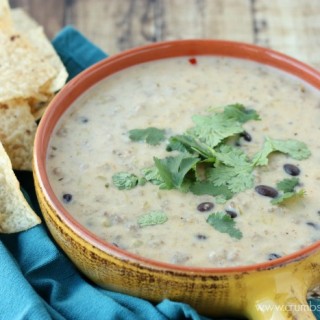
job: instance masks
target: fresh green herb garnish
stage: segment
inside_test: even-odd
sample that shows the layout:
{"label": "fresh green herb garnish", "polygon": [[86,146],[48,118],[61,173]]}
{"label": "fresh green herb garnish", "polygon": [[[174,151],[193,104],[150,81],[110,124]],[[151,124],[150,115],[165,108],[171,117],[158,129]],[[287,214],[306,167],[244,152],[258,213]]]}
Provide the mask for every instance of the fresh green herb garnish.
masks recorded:
{"label": "fresh green herb garnish", "polygon": [[296,177],[295,177],[288,179],[284,179],[277,183],[277,188],[279,191],[288,192],[293,192],[296,186],[298,186],[299,182],[299,179]]}
{"label": "fresh green herb garnish", "polygon": [[243,130],[241,123],[227,116],[223,113],[216,113],[218,114],[207,115],[209,116],[197,115],[193,116],[192,119],[196,126],[187,130],[187,134],[191,136],[196,137],[201,142],[206,144],[209,148],[214,148],[226,138],[242,132]]}
{"label": "fresh green herb garnish", "polygon": [[139,178],[134,174],[129,173],[125,172],[121,172],[114,174],[112,177],[113,184],[120,190],[129,190],[137,186],[138,184]]}
{"label": "fresh green herb garnish", "polygon": [[284,204],[286,201],[291,200],[298,198],[301,198],[305,196],[305,191],[301,189],[297,192],[288,192],[284,193],[277,197],[271,200],[271,203],[275,205]]}
{"label": "fresh green herb garnish", "polygon": [[161,211],[152,211],[148,213],[143,215],[138,218],[138,224],[140,227],[144,227],[149,226],[161,224],[165,223],[168,219],[167,215],[163,212]]}
{"label": "fresh green herb garnish", "polygon": [[227,200],[231,199],[232,198],[234,194],[228,187],[224,186],[216,186],[212,183],[207,181],[203,181],[201,182],[197,182],[193,183],[190,187],[190,190],[193,194],[198,195],[206,195],[204,194],[215,196],[222,196]]}
{"label": "fresh green herb garnish", "polygon": [[303,160],[308,158],[311,154],[311,153],[306,144],[300,141],[293,139],[290,139],[286,140],[271,140],[274,147],[277,151],[287,154],[292,158],[298,160]]}
{"label": "fresh green herb garnish", "polygon": [[165,140],[165,130],[157,129],[159,128],[150,127],[146,129],[134,129],[129,131],[129,138],[133,141],[144,141],[149,144],[152,145],[157,145],[161,143],[161,142]]}
{"label": "fresh green herb garnish", "polygon": [[243,235],[241,231],[235,227],[236,223],[229,215],[223,212],[215,212],[217,213],[210,214],[207,219],[207,223],[211,225],[213,227],[218,231],[222,233],[226,233],[230,235],[232,237],[238,239],[242,239]]}
{"label": "fresh green herb garnish", "polygon": [[226,186],[231,192],[236,193],[243,191],[252,187],[254,183],[253,178],[253,167],[247,158],[246,154],[240,149],[227,145],[223,145],[218,148],[216,155],[217,163],[215,167],[207,170],[208,180],[216,186]]}
{"label": "fresh green herb garnish", "polygon": [[[305,143],[293,139],[285,140],[277,140],[266,136],[263,148],[250,159],[241,148],[232,146],[232,140],[244,132],[243,124],[252,120],[260,120],[259,116],[255,110],[248,109],[240,104],[233,104],[225,107],[219,112],[213,112],[208,115],[193,115],[192,120],[195,125],[182,134],[169,137],[166,151],[173,152],[173,156],[162,158],[154,157],[154,165],[141,171],[141,177],[125,172],[120,172],[112,177],[114,185],[120,190],[131,189],[138,185],[143,185],[148,182],[158,186],[162,189],[176,189],[182,192],[191,192],[196,195],[214,195],[216,203],[224,203],[236,194],[254,186],[254,169],[258,166],[264,166],[268,164],[270,154],[274,152],[284,153],[296,160],[302,160],[308,158],[311,154]],[[239,240],[242,236],[242,232],[235,228],[235,222],[229,215],[222,212],[218,212],[209,216],[207,222],[219,231],[226,233]],[[304,190],[294,191],[299,182],[297,178],[283,180],[277,184],[279,196],[271,200],[271,204],[282,204],[291,199],[304,196]],[[156,145],[165,140],[165,130],[150,127],[146,129],[135,129],[129,131],[129,136],[132,141],[144,141],[149,144]],[[146,226],[165,222],[167,218],[163,212],[155,211],[139,218],[139,226]]]}
{"label": "fresh green herb garnish", "polygon": [[138,185],[140,186],[144,186],[147,182],[147,180],[143,177],[139,177],[138,180]]}
{"label": "fresh green herb garnish", "polygon": [[241,104],[232,104],[234,105],[229,105],[225,107],[224,108],[223,114],[229,118],[230,119],[232,119],[241,123],[244,123],[251,120],[261,120],[260,117],[256,111],[252,109],[248,109],[246,108]]}
{"label": "fresh green herb garnish", "polygon": [[261,150],[254,156],[253,160],[253,164],[257,166],[262,166],[268,164],[268,157],[271,153],[276,151],[287,154],[292,158],[297,160],[301,160],[306,159],[312,154],[306,145],[306,144],[300,141],[292,139],[284,140],[279,140],[273,139],[266,137],[262,150]]}
{"label": "fresh green herb garnish", "polygon": [[302,190],[302,189],[296,192],[295,189],[299,184],[299,179],[295,177],[290,179],[285,179],[277,183],[277,189],[283,193],[278,194],[280,195],[279,196],[271,200],[272,205],[273,204],[282,204],[289,200],[292,200],[296,198],[300,198],[304,196],[306,191]]}
{"label": "fresh green herb garnish", "polygon": [[240,192],[253,187],[254,183],[254,178],[252,173],[253,171],[253,167],[249,165],[243,166],[234,167],[222,165],[220,165],[215,168],[208,169],[208,180],[216,186],[226,186],[231,192],[236,193]]}
{"label": "fresh green herb garnish", "polygon": [[194,168],[199,159],[198,157],[187,154],[179,154],[178,156],[172,157],[167,157],[163,159],[154,158],[155,166],[157,167],[159,174],[165,185],[161,187],[164,189],[171,189],[175,188],[177,189],[181,189],[185,177],[190,170]]}
{"label": "fresh green herb garnish", "polygon": [[169,145],[167,147],[167,151],[175,151],[173,150],[179,151],[183,153],[189,152],[190,153],[196,153],[203,157],[204,158],[211,159],[215,157],[215,153],[214,149],[208,146],[207,144],[203,143],[198,139],[197,138],[190,135],[177,135],[172,137],[171,137],[169,141]]}
{"label": "fresh green herb garnish", "polygon": [[[123,181],[117,184],[123,189],[129,189],[138,184],[142,185],[145,180],[160,187],[160,189],[178,189],[184,192],[190,191],[196,194],[210,194],[218,196],[223,196],[219,191],[224,190],[225,194],[223,198],[228,199],[234,194],[253,187],[254,183],[253,171],[255,166],[267,165],[269,155],[275,151],[284,153],[298,160],[305,159],[311,154],[305,143],[295,140],[279,140],[266,138],[263,148],[255,155],[251,161],[241,149],[231,146],[228,142],[229,138],[244,131],[242,124],[250,120],[261,120],[255,110],[246,109],[242,104],[233,104],[225,107],[222,112],[214,113],[207,116],[203,115],[194,115],[193,120],[195,126],[187,130],[185,134],[170,137],[167,151],[177,151],[178,155],[162,159],[154,158],[154,166],[142,170],[143,179],[136,182],[136,176],[127,174],[130,181],[125,187]],[[148,143],[155,144],[163,140],[165,136],[165,130],[153,128],[137,129],[129,131],[130,138],[134,141],[144,140]],[[197,168],[200,164],[205,167],[206,175],[203,179],[199,179]]]}
{"label": "fresh green herb garnish", "polygon": [[146,168],[141,170],[141,172],[146,180],[155,185],[159,185],[161,189],[165,187],[165,185],[164,181],[161,177],[157,168],[158,167],[153,166],[153,167]]}
{"label": "fresh green herb garnish", "polygon": [[199,140],[207,145],[207,147],[214,148],[225,139],[230,137],[236,134],[243,132],[242,124],[250,120],[258,120],[260,119],[256,111],[247,109],[241,104],[232,104],[234,105],[229,105],[224,108],[223,112],[219,113],[214,113],[208,116],[196,115],[192,117],[193,122],[195,123],[195,127],[188,130],[187,133],[188,134],[199,139]]}

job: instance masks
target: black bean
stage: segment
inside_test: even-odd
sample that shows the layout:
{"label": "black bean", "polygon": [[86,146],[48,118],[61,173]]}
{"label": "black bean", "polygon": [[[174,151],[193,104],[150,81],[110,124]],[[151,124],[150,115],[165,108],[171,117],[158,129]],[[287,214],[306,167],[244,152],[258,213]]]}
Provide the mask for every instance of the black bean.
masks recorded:
{"label": "black bean", "polygon": [[259,185],[255,187],[255,191],[261,195],[268,197],[274,198],[278,196],[278,191],[275,189],[269,186],[263,185]]}
{"label": "black bean", "polygon": [[67,193],[65,194],[63,194],[63,200],[66,204],[67,203],[71,202],[72,198],[72,195]]}
{"label": "black bean", "polygon": [[237,217],[237,213],[235,211],[229,210],[225,210],[225,212],[229,215],[231,215],[229,216],[233,219]]}
{"label": "black bean", "polygon": [[320,225],[317,224],[313,222],[307,222],[306,224],[311,227],[312,227],[317,230],[320,230]]}
{"label": "black bean", "polygon": [[268,255],[268,259],[269,261],[274,260],[282,257],[280,256],[282,255],[280,255],[276,253],[271,253]]}
{"label": "black bean", "polygon": [[204,212],[209,211],[213,209],[214,205],[212,202],[202,202],[204,203],[200,203],[197,207],[197,210],[201,212]]}
{"label": "black bean", "polygon": [[252,141],[252,136],[246,131],[242,131],[244,132],[240,133],[240,136],[244,138],[245,141],[250,142]]}
{"label": "black bean", "polygon": [[196,237],[198,240],[206,240],[208,237],[205,235],[201,234],[197,234]]}
{"label": "black bean", "polygon": [[285,164],[283,167],[285,172],[290,175],[293,176],[298,176],[300,173],[300,169],[296,166],[292,164]]}

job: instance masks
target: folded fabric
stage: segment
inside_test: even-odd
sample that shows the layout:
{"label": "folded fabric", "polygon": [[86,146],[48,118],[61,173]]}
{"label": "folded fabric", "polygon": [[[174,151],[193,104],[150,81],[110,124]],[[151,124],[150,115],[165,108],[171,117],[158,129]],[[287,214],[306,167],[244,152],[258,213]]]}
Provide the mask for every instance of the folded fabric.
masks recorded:
{"label": "folded fabric", "polygon": [[[12,319],[17,320],[24,319],[39,320],[56,319],[97,320],[116,319],[120,320],[137,319],[157,320],[174,319],[207,319],[199,314],[187,304],[165,300],[157,305],[145,300],[102,289],[92,283],[79,272],[52,239],[44,223],[27,231],[8,235],[0,235],[0,319]],[[94,63],[108,56],[73,28],[69,26],[62,30],[53,41],[53,45],[64,63],[71,78]],[[27,192],[27,198],[41,217],[34,189],[32,174],[28,172],[16,172],[22,186]],[[320,304],[318,300],[314,299],[309,301],[314,310],[320,310]],[[320,311],[318,315],[320,320]]]}
{"label": "folded fabric", "polygon": [[93,64],[107,57],[108,55],[82,35],[82,34],[72,27],[71,26],[67,26],[53,39],[52,43],[58,53],[68,72],[69,76],[68,81],[74,77],[81,72]]}

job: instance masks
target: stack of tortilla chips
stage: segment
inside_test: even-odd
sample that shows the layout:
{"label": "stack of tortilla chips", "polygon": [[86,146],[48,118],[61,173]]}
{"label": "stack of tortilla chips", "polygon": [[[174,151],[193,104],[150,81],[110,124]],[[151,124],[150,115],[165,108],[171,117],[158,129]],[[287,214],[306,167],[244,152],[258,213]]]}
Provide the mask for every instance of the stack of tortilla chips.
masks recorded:
{"label": "stack of tortilla chips", "polygon": [[0,181],[0,232],[14,232],[24,230],[40,222],[39,218],[34,214],[20,192],[19,185],[12,169],[19,170],[32,170],[32,159],[34,138],[37,126],[36,122],[41,116],[49,102],[57,91],[62,88],[67,78],[67,73],[62,63],[51,44],[45,35],[42,28],[23,11],[19,9],[10,10],[7,0],[0,0]]}

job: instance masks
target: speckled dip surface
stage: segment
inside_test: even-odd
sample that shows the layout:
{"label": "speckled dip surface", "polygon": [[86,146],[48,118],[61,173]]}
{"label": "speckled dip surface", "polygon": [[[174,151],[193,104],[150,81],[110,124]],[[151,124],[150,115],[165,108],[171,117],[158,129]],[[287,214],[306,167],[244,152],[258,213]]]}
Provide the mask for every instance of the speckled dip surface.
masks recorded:
{"label": "speckled dip surface", "polygon": [[[141,64],[119,72],[102,81],[78,99],[64,115],[56,127],[48,148],[47,171],[54,191],[65,207],[81,224],[103,239],[135,254],[160,261],[191,266],[210,267],[219,267],[251,264],[261,262],[291,253],[320,239],[320,95],[318,91],[300,80],[278,70],[249,61],[226,58],[200,56],[190,61],[188,57],[175,58]],[[307,144],[312,154],[308,159],[297,161],[284,154],[275,153],[270,156],[268,166],[254,168],[254,185],[265,185],[273,187],[281,180],[293,177],[283,165],[291,165],[297,169],[301,187],[307,192],[304,197],[285,205],[272,205],[269,197],[262,196],[252,188],[237,194],[224,204],[209,195],[197,196],[190,192],[184,193],[177,190],[162,190],[150,183],[127,190],[119,190],[112,184],[112,176],[118,172],[129,172],[139,175],[142,169],[152,166],[154,157],[163,158],[172,155],[166,148],[167,140],[155,146],[130,140],[128,134],[131,129],[154,127],[165,130],[167,135],[181,134],[193,125],[192,116],[208,114],[208,110],[238,102],[259,113],[262,121],[249,121],[244,124],[245,131],[249,136],[242,135],[235,144],[251,157],[262,147],[266,135],[275,139],[297,139]],[[209,215],[218,211],[232,213],[237,228],[244,235],[240,240],[218,231],[206,222]],[[165,212],[167,219],[165,223],[144,227],[138,226],[139,217],[153,211]]]}

